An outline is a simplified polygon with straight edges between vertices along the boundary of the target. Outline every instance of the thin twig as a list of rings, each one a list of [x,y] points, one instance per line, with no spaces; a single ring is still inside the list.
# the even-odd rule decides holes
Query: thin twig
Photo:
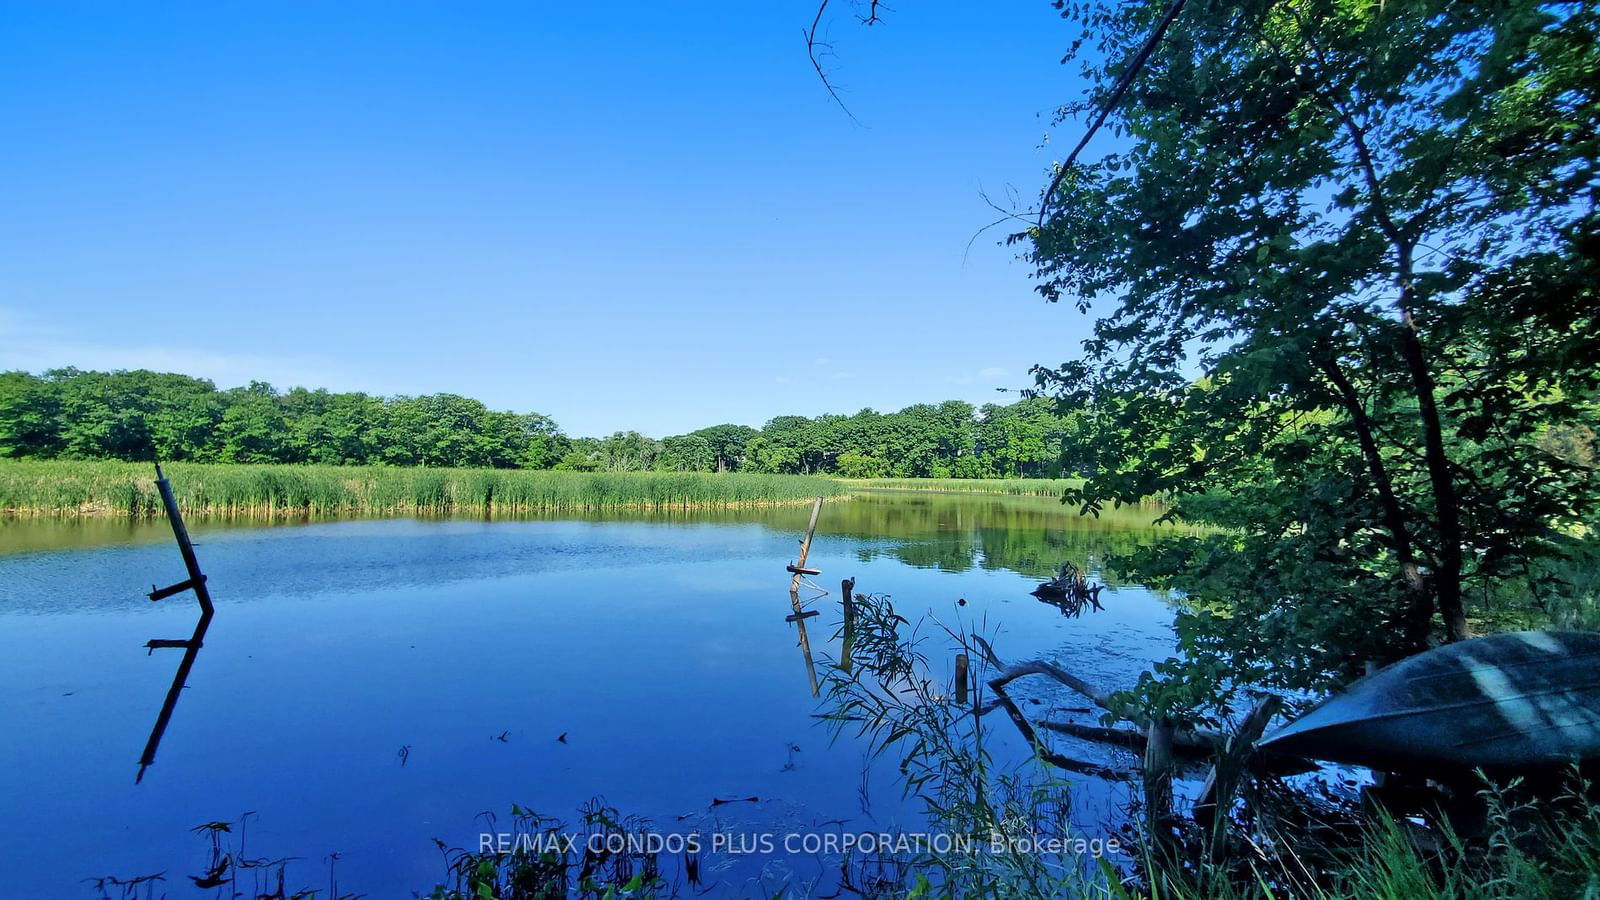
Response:
[[[817,41],[817,31],[830,0],[821,0],[810,28],[804,33],[808,55],[818,76],[831,98],[855,125],[866,126],[851,112],[841,98],[820,62],[818,51],[831,52],[832,48],[830,43]],[[869,25],[876,21],[876,3],[873,3],[872,18],[867,21]]]

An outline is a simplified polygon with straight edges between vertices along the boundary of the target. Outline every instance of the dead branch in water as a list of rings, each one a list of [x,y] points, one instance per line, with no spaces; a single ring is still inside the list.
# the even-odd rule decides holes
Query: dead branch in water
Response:
[[[1044,727],[1082,739],[1143,750],[1149,723],[1147,718],[1113,702],[1111,694],[1068,672],[1052,662],[1038,659],[1007,666],[983,637],[974,635],[974,641],[990,665],[999,673],[988,682],[997,699],[978,710],[980,715],[991,711],[997,706],[1004,707],[1009,700],[1003,701],[1005,685],[1024,676],[1037,674],[1045,675],[1066,686],[1108,712],[1139,727],[1141,731],[1047,722],[1040,723]],[[1226,735],[1208,730],[1178,729],[1173,734],[1174,747],[1193,754],[1207,754],[1217,752],[1225,746]],[[1021,711],[1013,705],[1007,710],[1015,722],[1021,716]],[[1033,736],[1033,728],[1030,724],[1024,732],[1024,736]]]

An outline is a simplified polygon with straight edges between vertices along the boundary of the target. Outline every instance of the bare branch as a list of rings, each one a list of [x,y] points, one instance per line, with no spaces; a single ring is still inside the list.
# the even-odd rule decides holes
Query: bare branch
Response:
[[[818,41],[817,34],[821,22],[830,0],[821,0],[809,29],[804,32],[808,55],[818,76],[831,98],[855,125],[866,126],[852,113],[843,101],[820,61],[819,52],[828,53],[832,51],[831,43]],[[866,24],[873,24],[876,20],[878,4],[874,1]]]
[[[1157,26],[1115,84],[1110,95],[1087,131],[1060,167],[1043,197],[1036,226],[1042,228],[1051,206],[1053,195],[1074,164],[1077,157],[1102,125],[1111,111],[1117,104],[1181,10],[1186,0],[1173,0]]]
[[[1012,209],[1008,209],[998,204],[984,191],[980,188],[979,195],[988,206],[995,211],[1001,213],[1002,217],[987,224],[976,231],[965,245],[962,262],[964,267],[970,255],[970,251],[976,240],[991,229],[1010,221],[1017,221],[1028,225],[1032,224],[1031,211],[1027,217]],[[1012,190],[1008,187],[1007,191],[1008,195],[1013,194]]]

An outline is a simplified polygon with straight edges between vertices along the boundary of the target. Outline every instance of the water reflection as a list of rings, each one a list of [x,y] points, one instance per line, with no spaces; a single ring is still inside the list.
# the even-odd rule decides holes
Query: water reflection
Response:
[[[652,529],[663,555],[685,562],[725,559],[731,548],[747,546],[737,529],[761,529],[790,541],[805,530],[810,510],[803,506],[751,510],[660,510],[507,518],[492,524],[470,519],[325,521],[206,518],[191,523],[197,539],[211,542],[207,566],[234,585],[279,587],[234,594],[236,605],[267,595],[337,593],[357,584],[398,589],[472,581],[536,571],[584,568],[609,562],[614,548],[598,548],[592,538],[612,534],[609,523],[684,523],[684,529]],[[842,543],[857,561],[889,560],[950,574],[1009,571],[1044,579],[1065,559],[1114,588],[1127,584],[1104,559],[1183,530],[1183,526],[1151,526],[1157,510],[1125,507],[1090,519],[1048,498],[870,492],[828,502],[818,523],[817,540],[837,549]],[[61,610],[60,586],[73,585],[75,609],[128,607],[136,601],[117,569],[124,559],[157,568],[168,555],[151,543],[170,538],[162,521],[0,520],[0,558],[5,562],[9,584],[0,589],[6,612],[49,613]],[[696,529],[726,533],[725,547],[715,548]],[[256,548],[264,539],[282,551],[245,556],[236,551]]]
[[[1108,588],[1104,612],[1070,622],[1026,594],[1065,557],[1080,565],[1149,534],[1150,511],[1130,510],[1087,521],[1047,499],[880,494],[826,503],[809,561],[830,593],[800,606],[825,615],[779,625],[795,606],[777,602],[778,572],[807,524],[810,508],[617,514],[510,521],[347,521],[252,527],[207,518],[190,522],[207,574],[227,587],[227,624],[213,636],[180,597],[152,605],[142,593],[155,572],[181,578],[166,523],[0,523],[0,721],[0,768],[11,774],[0,816],[9,844],[0,872],[11,896],[65,896],[80,876],[172,869],[190,863],[189,826],[255,809],[282,829],[273,850],[313,859],[340,852],[340,873],[374,896],[401,896],[439,876],[431,838],[471,843],[482,828],[475,814],[515,801],[563,815],[598,795],[676,829],[710,797],[761,796],[761,809],[714,807],[709,828],[736,815],[770,832],[848,818],[850,830],[921,825],[920,807],[904,798],[894,767],[867,768],[863,744],[819,736],[817,698],[801,689],[795,646],[810,688],[855,652],[841,646],[852,610],[831,605],[843,574],[858,576],[862,592],[889,595],[913,622],[931,613],[968,627],[987,621],[1013,659],[1045,655],[1106,688],[1130,687],[1151,662],[1170,654],[1169,609],[1145,590]],[[1053,719],[1079,700],[1026,684],[1013,695],[1032,714]],[[158,753],[176,779],[154,774],[149,788],[126,782],[126,763],[137,755],[144,773]],[[1110,795],[1094,783],[1080,793],[1081,821],[1092,828]],[[155,663],[135,651],[151,634],[179,638],[145,645],[179,650]],[[1008,726],[997,731],[997,752],[1024,754],[1027,748]],[[92,870],[58,835],[97,847]],[[683,715],[685,687],[715,716]],[[853,642],[863,649],[872,631],[860,605]],[[195,669],[203,645],[208,669]]]
[[[820,530],[824,533],[879,540],[857,551],[862,561],[887,556],[912,566],[956,574],[974,570],[993,571],[1007,570],[1033,577],[1051,577],[1064,560],[1085,571],[1094,572],[1111,587],[1123,584],[1120,574],[1105,568],[1106,557],[1128,552],[1157,538],[1194,530],[1180,525],[1153,525],[1161,510],[1150,507],[1132,507],[1106,511],[1099,517],[1086,517],[1050,498],[976,497],[949,495],[907,497],[902,493],[865,493],[831,507]]]
[[[784,619],[796,625],[798,638],[798,645],[802,652],[812,697],[820,696],[818,681],[805,620],[821,615],[818,610],[806,610],[797,588],[792,586],[789,595],[792,612]],[[818,592],[809,599],[813,602],[827,596],[827,592],[808,582],[803,583]],[[800,576],[797,572],[793,584],[797,585],[802,584]]]
[[[1091,583],[1085,572],[1069,561],[1062,564],[1056,577],[1038,586],[1032,593],[1039,600],[1058,609],[1068,618],[1077,618],[1088,609],[1103,612],[1104,608],[1099,601],[1099,595],[1105,586]]]
[[[810,616],[804,613],[798,612],[786,618],[795,624],[798,632],[798,645],[801,650],[807,674],[811,695],[815,697],[819,696],[819,684],[816,673],[814,661],[805,624],[805,619]],[[814,611],[810,615],[817,615]]]
[[[135,783],[141,783],[148,767],[154,763],[157,751],[200,650],[214,613],[211,607],[207,606],[203,609],[191,638],[175,640],[152,639],[145,645],[152,654],[155,649],[181,648],[185,650],[141,756]]]

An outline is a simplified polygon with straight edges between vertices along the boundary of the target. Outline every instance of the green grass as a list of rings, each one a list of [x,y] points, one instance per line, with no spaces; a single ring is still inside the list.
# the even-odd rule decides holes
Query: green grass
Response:
[[[1065,490],[1082,486],[1083,480],[1078,478],[1038,479],[965,479],[943,478],[879,478],[875,479],[837,479],[853,488],[973,493],[1060,497]]]
[[[509,514],[547,510],[706,508],[804,503],[814,497],[846,495],[847,487],[831,479],[807,476],[652,472],[592,473],[523,470],[204,464],[173,463],[164,467],[183,512],[200,515],[486,513]],[[161,513],[152,465],[111,461],[0,461],[0,512],[15,515],[72,515],[153,516]]]

